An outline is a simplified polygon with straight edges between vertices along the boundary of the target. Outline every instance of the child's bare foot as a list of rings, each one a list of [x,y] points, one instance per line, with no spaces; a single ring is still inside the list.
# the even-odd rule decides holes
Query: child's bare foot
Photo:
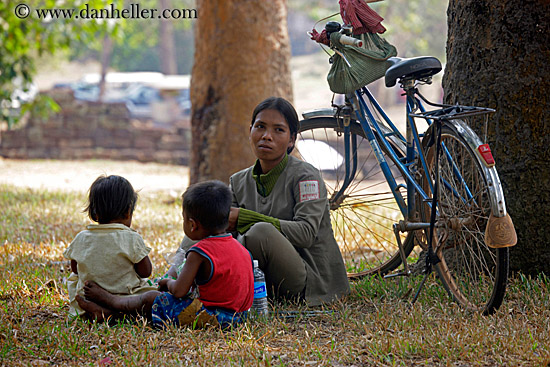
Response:
[[[83,298],[79,295],[76,295],[75,299],[81,308],[85,311],[91,316],[91,320],[95,321],[99,323],[103,322],[107,319],[112,315],[113,315],[113,311],[112,311],[97,304],[92,301],[89,301]]]
[[[84,294],[87,300],[90,300],[98,304],[105,306],[110,306],[109,302],[112,298],[112,294],[105,290],[103,288],[93,281],[86,281],[83,288]]]

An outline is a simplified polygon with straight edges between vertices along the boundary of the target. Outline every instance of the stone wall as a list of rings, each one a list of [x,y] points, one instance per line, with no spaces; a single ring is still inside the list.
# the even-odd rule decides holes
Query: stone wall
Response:
[[[24,159],[46,158],[51,159],[97,159],[130,160],[188,165],[190,138],[189,120],[177,122],[169,126],[157,126],[151,122],[146,122],[130,119],[124,104],[105,104],[75,100],[69,90],[57,90],[47,93],[61,106],[61,111],[45,121],[32,116],[23,127],[0,132],[0,156],[5,158]]]

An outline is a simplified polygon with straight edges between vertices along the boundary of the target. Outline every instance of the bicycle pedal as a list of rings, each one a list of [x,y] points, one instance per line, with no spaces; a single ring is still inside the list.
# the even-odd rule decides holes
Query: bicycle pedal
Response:
[[[406,272],[407,271],[401,271],[403,272],[394,273],[383,276],[384,279],[389,279],[391,278],[403,276],[408,277],[411,273],[410,271]]]

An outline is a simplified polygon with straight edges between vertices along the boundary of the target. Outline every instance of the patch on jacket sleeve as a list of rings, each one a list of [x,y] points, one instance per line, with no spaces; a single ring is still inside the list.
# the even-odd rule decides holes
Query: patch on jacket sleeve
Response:
[[[307,181],[303,181],[299,182],[300,196],[300,202],[311,200],[319,199],[320,195],[319,190],[319,184],[317,180],[309,180]]]

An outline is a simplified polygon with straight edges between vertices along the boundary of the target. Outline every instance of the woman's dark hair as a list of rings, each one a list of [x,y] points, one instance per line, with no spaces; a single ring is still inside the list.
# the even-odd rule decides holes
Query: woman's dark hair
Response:
[[[137,202],[138,196],[129,181],[120,176],[112,175],[109,176],[103,175],[97,178],[92,184],[89,190],[88,200],[88,204],[85,209],[90,219],[101,224],[106,224],[116,220],[121,220],[126,218],[128,214],[132,215]]]
[[[290,102],[283,98],[279,97],[269,97],[258,104],[254,110],[252,116],[251,127],[255,121],[258,114],[264,110],[268,110],[269,109],[278,111],[285,119],[289,127],[291,136],[295,139],[297,135],[299,126],[299,121],[297,113],[295,109]],[[294,146],[288,148],[287,153],[290,154],[294,147]]]
[[[232,203],[232,194],[228,186],[222,182],[217,180],[211,180],[194,184],[188,187],[182,196],[183,200],[182,207],[187,216],[199,222],[207,231],[212,232],[223,231],[227,228],[230,211]]]

